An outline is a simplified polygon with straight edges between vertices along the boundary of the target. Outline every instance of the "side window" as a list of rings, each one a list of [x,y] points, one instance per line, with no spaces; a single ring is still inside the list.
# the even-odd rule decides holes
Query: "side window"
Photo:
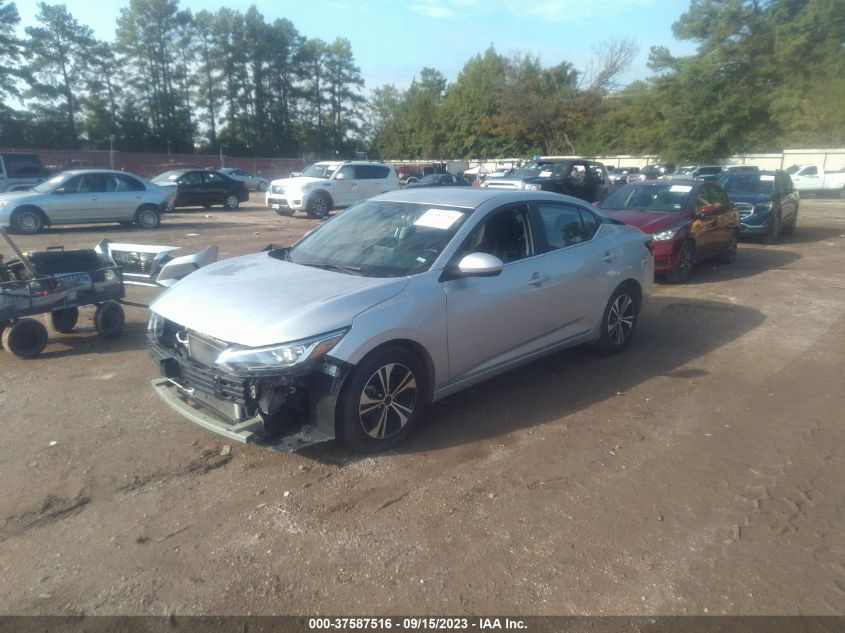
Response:
[[[474,230],[464,243],[459,252],[459,258],[469,253],[480,252],[492,254],[506,263],[524,258],[533,254],[527,208],[521,206],[508,208],[496,211]]]
[[[727,203],[727,199],[724,197],[724,193],[718,188],[709,183],[701,187],[698,194],[697,205],[697,211],[701,212],[702,207],[707,206],[726,207]]]
[[[209,184],[220,184],[224,182],[224,178],[220,174],[212,172],[203,172],[202,176],[205,182]]]
[[[41,172],[40,163],[35,155],[23,155],[7,154],[4,158],[5,166],[8,178],[30,178],[39,176]]]
[[[355,166],[351,165],[343,165],[337,172],[335,178],[342,175],[344,179],[355,179],[357,175],[356,172]]]
[[[566,175],[566,183],[571,186],[580,187],[584,185],[586,181],[586,167],[582,164],[574,164]]]
[[[179,184],[188,185],[190,186],[202,184],[202,172],[188,172],[178,179]]]
[[[131,177],[123,175],[113,175],[108,178],[109,181],[108,190],[111,191],[121,192],[126,191],[141,191],[145,190],[144,185],[139,181]]]
[[[597,231],[599,223],[597,218],[590,212],[568,204],[542,202],[537,204],[538,211],[543,223],[549,248],[553,250],[570,246],[589,241]]]
[[[82,182],[82,176],[77,176],[72,178],[59,187],[56,191],[61,191],[68,194],[73,193],[78,193]]]
[[[816,166],[810,166],[804,171],[803,175],[808,176],[814,176],[818,175],[818,170]]]
[[[101,174],[86,174],[81,177],[78,192],[81,193],[98,193],[107,191],[107,185],[104,176]]]
[[[604,184],[606,181],[606,176],[604,168],[600,165],[596,164],[594,165],[590,165],[589,169],[593,182],[600,184]]]

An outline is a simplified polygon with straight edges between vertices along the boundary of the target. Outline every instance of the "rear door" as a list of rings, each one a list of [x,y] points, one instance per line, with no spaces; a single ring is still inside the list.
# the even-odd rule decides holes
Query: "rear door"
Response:
[[[137,179],[125,174],[106,174],[106,191],[103,195],[103,220],[127,221],[133,220],[137,209],[143,202],[143,194],[146,189],[144,185]]]
[[[617,275],[621,250],[617,244],[603,238],[600,232],[601,222],[595,214],[583,207],[564,202],[541,201],[534,205],[538,220],[537,224],[541,227],[549,275],[548,288],[550,295],[546,329],[549,333],[549,343],[554,344],[591,331],[601,316],[611,292],[618,282]]]

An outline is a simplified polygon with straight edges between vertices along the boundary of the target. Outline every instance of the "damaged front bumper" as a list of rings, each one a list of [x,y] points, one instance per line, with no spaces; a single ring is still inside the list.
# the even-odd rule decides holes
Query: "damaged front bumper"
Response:
[[[161,369],[162,377],[152,381],[153,388],[166,404],[193,422],[232,441],[257,444],[275,451],[288,452],[335,438],[335,413],[340,389],[347,372],[346,367],[325,358],[295,371],[281,370],[278,374],[244,375],[230,374],[191,359],[165,347],[156,341],[148,340],[149,352]]]

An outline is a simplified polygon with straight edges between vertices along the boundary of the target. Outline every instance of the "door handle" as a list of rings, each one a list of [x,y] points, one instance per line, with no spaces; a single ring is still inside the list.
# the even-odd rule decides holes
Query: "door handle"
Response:
[[[610,251],[606,251],[602,258],[601,258],[603,262],[609,263],[613,262],[615,260],[616,256],[611,253]]]
[[[531,280],[527,284],[537,287],[541,286],[544,283],[549,280],[549,276],[545,274],[542,274],[536,271],[532,276]]]

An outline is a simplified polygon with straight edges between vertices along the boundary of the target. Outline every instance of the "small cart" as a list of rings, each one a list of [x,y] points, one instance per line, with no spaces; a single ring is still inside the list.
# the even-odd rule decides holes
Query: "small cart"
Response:
[[[43,314],[54,331],[69,334],[77,324],[80,305],[95,305],[94,325],[100,336],[113,337],[122,331],[125,319],[122,307],[116,302],[126,295],[122,270],[110,257],[93,249],[75,250],[51,249],[24,255],[1,228],[0,235],[4,238],[15,254],[6,261],[0,255],[0,327],[3,348],[19,357],[30,358],[41,353],[48,341],[48,331],[44,324],[33,316]]]

